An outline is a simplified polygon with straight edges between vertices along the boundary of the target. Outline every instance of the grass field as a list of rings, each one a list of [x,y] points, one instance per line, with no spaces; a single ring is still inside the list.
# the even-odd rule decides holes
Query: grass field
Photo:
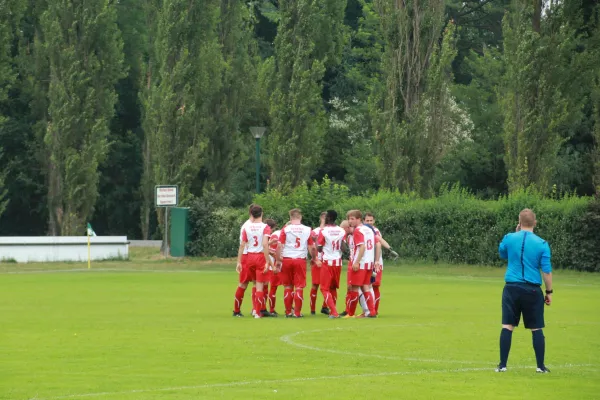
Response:
[[[530,333],[519,327],[514,333],[508,373],[500,374],[492,372],[498,361],[498,347],[502,270],[482,267],[431,265],[389,265],[385,272],[379,320],[330,320],[321,315],[302,319],[271,319],[231,318],[233,296],[237,280],[232,261],[208,260],[163,261],[154,255],[155,249],[135,249],[131,261],[95,263],[89,272],[83,264],[0,264],[0,399],[22,400],[95,399],[133,400],[146,399],[413,399],[600,399],[600,275],[556,271],[554,304],[546,310],[547,364],[553,373],[536,376]],[[242,311],[249,315],[250,295],[248,290]],[[281,295],[278,299],[278,311],[282,313]]]

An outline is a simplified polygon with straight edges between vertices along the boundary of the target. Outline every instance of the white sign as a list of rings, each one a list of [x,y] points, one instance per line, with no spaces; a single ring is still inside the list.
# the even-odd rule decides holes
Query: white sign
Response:
[[[159,185],[155,187],[155,203],[156,207],[169,207],[178,205],[178,186],[174,185]]]

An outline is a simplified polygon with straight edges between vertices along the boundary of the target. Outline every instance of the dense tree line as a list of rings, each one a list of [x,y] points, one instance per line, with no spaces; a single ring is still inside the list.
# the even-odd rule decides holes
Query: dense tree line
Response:
[[[209,192],[224,191],[231,206],[242,206],[252,199],[254,183],[254,141],[248,130],[260,124],[269,128],[262,142],[261,186],[285,190],[324,176],[346,184],[354,195],[387,187],[428,197],[444,185],[457,183],[484,199],[529,187],[551,196],[564,191],[588,196],[600,192],[600,9],[594,0],[533,1],[519,0],[194,0],[0,0],[0,235],[83,235],[85,222],[92,220],[96,232],[146,238],[161,234],[162,214],[153,208],[155,184],[179,184],[183,203]]]

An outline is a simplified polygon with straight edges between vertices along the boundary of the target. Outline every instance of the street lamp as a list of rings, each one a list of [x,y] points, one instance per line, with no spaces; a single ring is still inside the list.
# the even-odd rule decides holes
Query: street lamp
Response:
[[[266,131],[266,127],[250,127],[250,131],[252,134],[256,141],[256,194],[260,193],[260,140]]]

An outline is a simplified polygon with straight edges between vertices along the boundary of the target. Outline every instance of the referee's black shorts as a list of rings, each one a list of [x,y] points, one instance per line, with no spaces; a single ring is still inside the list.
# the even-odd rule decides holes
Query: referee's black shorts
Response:
[[[540,286],[523,283],[507,283],[503,289],[502,302],[502,325],[509,325],[518,326],[520,321],[521,314],[522,314],[525,328],[530,329],[539,329],[544,328],[544,296]]]

